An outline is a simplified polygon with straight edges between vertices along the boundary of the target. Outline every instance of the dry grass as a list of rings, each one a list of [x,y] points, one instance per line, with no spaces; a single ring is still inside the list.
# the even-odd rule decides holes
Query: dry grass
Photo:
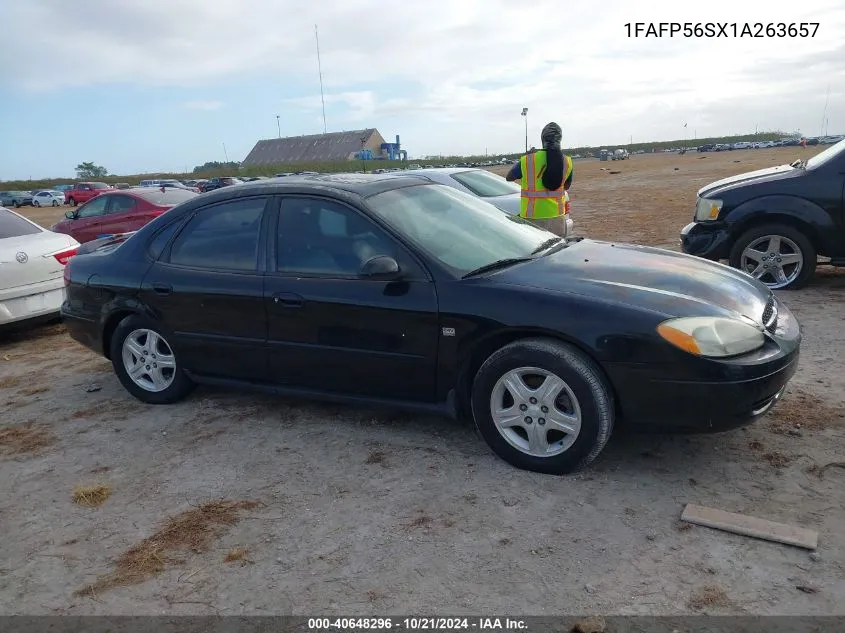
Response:
[[[221,536],[224,529],[240,522],[239,511],[255,508],[259,503],[252,501],[236,501],[220,500],[207,503],[170,518],[156,533],[127,550],[117,561],[113,571],[97,579],[94,583],[78,590],[74,595],[95,595],[99,592],[116,587],[141,583],[163,571],[169,563],[174,564],[174,553],[181,551],[199,553],[207,550],[213,540]]]
[[[40,393],[44,393],[49,391],[49,387],[41,385],[37,385],[39,386],[34,386],[23,389],[18,392],[18,395],[23,396],[32,396]]]
[[[433,523],[433,519],[425,514],[421,514],[406,524],[404,525],[405,529],[409,531],[417,529],[427,529],[431,527]]]
[[[780,434],[788,434],[790,430],[805,429],[811,431],[817,431],[845,424],[845,410],[831,406],[822,398],[803,390],[795,390],[788,393],[777,403],[768,417],[772,420],[768,430]]]
[[[36,454],[55,443],[56,438],[46,427],[29,422],[21,425],[9,425],[0,427],[0,448],[6,454]]]
[[[365,464],[373,465],[374,464],[380,464],[384,466],[386,462],[387,456],[385,452],[376,450],[378,451],[372,451],[365,460]]]
[[[75,410],[68,418],[72,420],[105,418],[111,421],[124,420],[144,409],[143,405],[129,400],[114,400],[110,401],[100,401],[90,406]]]
[[[706,607],[724,607],[728,606],[732,603],[725,591],[720,587],[716,585],[706,585],[696,590],[690,598],[687,605],[694,610],[700,610]]]
[[[75,486],[72,492],[72,498],[74,503],[87,507],[101,507],[111,495],[111,488],[104,484],[96,484],[89,486],[79,485]]]
[[[224,558],[224,562],[228,563],[242,561],[246,561],[249,552],[247,548],[241,547],[236,547],[229,551]]]
[[[0,389],[10,389],[15,388],[21,386],[25,382],[26,378],[22,376],[13,375],[0,378]]]

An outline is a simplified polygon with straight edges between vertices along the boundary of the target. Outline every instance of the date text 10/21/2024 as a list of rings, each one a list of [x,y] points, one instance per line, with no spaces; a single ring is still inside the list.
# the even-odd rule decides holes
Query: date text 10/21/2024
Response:
[[[745,37],[756,38],[812,38],[816,36],[820,23],[812,22],[788,23],[730,23],[726,22],[688,23],[670,22],[652,23],[652,22],[624,23],[626,33],[628,38],[669,37],[698,38],[741,38]]]
[[[527,626],[524,620],[517,618],[485,617],[476,618],[460,617],[413,617],[393,618],[389,617],[377,618],[308,618],[308,631],[347,630],[389,630],[394,629],[403,630],[517,630],[527,633]]]

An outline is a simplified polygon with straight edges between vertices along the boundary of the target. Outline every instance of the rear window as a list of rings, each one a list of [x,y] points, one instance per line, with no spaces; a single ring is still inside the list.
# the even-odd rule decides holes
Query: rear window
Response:
[[[10,238],[41,233],[40,229],[31,223],[8,210],[4,209],[0,209],[0,239]]]
[[[151,188],[143,190],[139,190],[132,192],[136,195],[156,205],[176,205],[186,200],[196,197],[198,194],[187,189],[171,188],[166,188],[163,193],[160,188]]]
[[[451,174],[452,178],[466,187],[476,195],[482,197],[495,197],[520,192],[520,187],[486,170],[473,170]]]

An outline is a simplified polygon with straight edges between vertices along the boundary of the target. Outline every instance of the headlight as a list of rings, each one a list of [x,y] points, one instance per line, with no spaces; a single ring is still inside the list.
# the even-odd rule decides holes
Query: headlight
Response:
[[[733,319],[717,317],[688,317],[668,320],[660,324],[657,329],[661,337],[673,345],[692,354],[705,357],[726,357],[746,353],[762,347],[766,337],[761,329],[749,323]]]
[[[694,217],[695,221],[709,221],[716,220],[723,205],[723,201],[718,199],[698,198]]]

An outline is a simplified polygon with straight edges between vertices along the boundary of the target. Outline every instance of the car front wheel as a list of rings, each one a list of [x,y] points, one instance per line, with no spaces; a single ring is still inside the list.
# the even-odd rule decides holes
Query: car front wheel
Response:
[[[496,454],[513,466],[531,471],[560,475],[570,473],[584,467],[595,459],[607,443],[613,428],[614,414],[612,393],[600,369],[590,358],[575,348],[552,339],[523,339],[507,345],[492,354],[480,367],[473,382],[471,398],[473,416],[480,433]]]
[[[39,201],[35,200],[34,202],[33,200],[33,206],[38,207],[40,207],[40,205]]]
[[[123,386],[134,396],[141,401],[152,404],[168,404],[183,399],[195,386],[179,365],[176,357],[168,341],[155,325],[144,318],[134,315],[126,318],[118,325],[112,337],[111,346],[111,357],[114,369]]]
[[[730,265],[751,275],[772,289],[797,289],[805,285],[814,274],[817,262],[817,252],[810,239],[798,229],[787,225],[769,224],[751,228],[739,237],[730,251]]]
[[[71,206],[75,207],[77,204],[75,199],[74,198],[70,198],[68,201]]]

